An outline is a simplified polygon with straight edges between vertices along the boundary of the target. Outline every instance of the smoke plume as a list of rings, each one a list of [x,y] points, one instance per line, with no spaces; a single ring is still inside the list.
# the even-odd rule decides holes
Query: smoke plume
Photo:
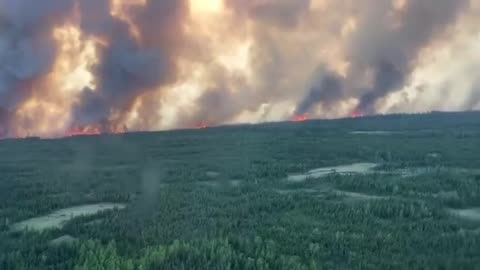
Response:
[[[182,1],[173,0],[147,1],[141,9],[128,10],[128,15],[135,22],[137,34],[141,37],[135,37],[127,22],[110,15],[109,2],[105,0],[82,0],[80,4],[81,13],[85,15],[82,19],[82,27],[84,32],[105,40],[107,45],[99,44],[98,49],[100,57],[99,64],[91,68],[97,76],[97,89],[93,90],[87,88],[82,91],[80,101],[76,106],[74,117],[76,124],[85,125],[94,124],[103,121],[117,123],[125,117],[124,113],[129,111],[136,97],[141,96],[148,91],[154,90],[156,86],[163,84],[174,79],[175,69],[175,50],[173,46],[181,34],[180,24],[182,20],[184,5]],[[172,31],[177,35],[172,37]]]
[[[343,92],[342,78],[336,74],[326,71],[320,71],[320,74],[318,74],[318,80],[314,81],[314,83],[307,95],[299,104],[296,109],[295,115],[299,116],[304,115],[310,113],[314,106],[320,103],[321,104],[331,110],[331,104],[335,104],[337,102],[342,98]]]
[[[301,115],[324,118],[349,116],[353,111],[368,114],[391,112],[410,112],[447,109],[475,109],[479,103],[477,71],[479,67],[480,0],[369,0],[361,1],[339,0],[12,0],[0,0],[0,136],[58,136],[132,130],[150,130],[191,127],[201,124],[216,125],[225,123],[282,120]]]

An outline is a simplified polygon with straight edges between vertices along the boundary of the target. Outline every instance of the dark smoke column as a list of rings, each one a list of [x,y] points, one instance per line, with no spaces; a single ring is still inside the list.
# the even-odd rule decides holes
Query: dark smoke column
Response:
[[[320,71],[315,77],[313,84],[310,90],[307,95],[297,106],[295,112],[295,116],[299,116],[308,114],[316,105],[320,104],[326,108],[331,109],[333,105],[337,102],[342,99],[343,95],[344,88],[342,84],[343,82],[341,77],[334,73],[329,71]]]
[[[355,85],[355,78],[365,77],[367,71],[373,71],[374,75],[372,85],[351,90],[359,93],[359,104],[356,111],[367,114],[372,114],[376,112],[376,106],[377,102],[392,92],[400,89],[411,74],[420,50],[428,46],[436,36],[446,31],[450,25],[454,23],[467,6],[469,0],[415,0],[407,1],[402,10],[396,12],[392,1],[380,0],[371,5],[359,23],[358,29],[349,42],[348,57],[352,66],[346,80],[351,80],[350,85]],[[397,13],[397,23],[392,23],[391,12]]]
[[[50,73],[58,52],[55,42],[52,37],[52,31],[54,27],[65,23],[74,5],[74,0],[44,0],[40,1],[24,0],[0,0],[0,136],[15,136],[13,128],[16,124],[12,118],[20,106],[36,91],[43,91],[33,87]]]
[[[137,35],[135,35],[130,24],[120,18],[114,17],[110,14],[109,0],[83,0],[79,2],[82,15],[82,28],[85,33],[100,38],[107,42],[97,45],[100,53],[100,63],[92,69],[98,83],[97,89],[84,89],[80,101],[74,109],[74,119],[73,126],[101,125],[102,129],[108,131],[120,126],[131,109],[135,100],[144,94],[174,80],[176,72],[176,58],[178,46],[182,39],[182,22],[185,16],[187,7],[184,1],[172,0],[148,0],[144,6],[136,6],[128,9],[128,16],[133,24]]]

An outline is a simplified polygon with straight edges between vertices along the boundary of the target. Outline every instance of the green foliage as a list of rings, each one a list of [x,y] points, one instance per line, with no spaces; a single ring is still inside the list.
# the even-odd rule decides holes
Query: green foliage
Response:
[[[34,140],[0,141],[0,270],[95,269],[144,270],[169,269],[444,269],[476,269],[480,263],[480,222],[452,216],[448,209],[480,208],[480,158],[478,154],[480,129],[478,113],[452,114],[435,113],[415,116],[399,115],[351,120],[324,121],[301,123],[275,123],[256,126],[226,127],[196,131],[178,131],[159,133],[139,133],[116,136],[82,137],[59,140]],[[9,230],[14,223],[67,207],[98,202],[113,202],[126,203],[128,208],[74,219],[62,228],[49,231],[13,233]],[[377,174],[348,176],[332,175],[325,178],[292,183],[285,180],[288,174],[305,172],[318,167],[351,164],[358,162],[382,162]],[[350,133],[357,130],[385,130],[394,132],[387,135],[359,135]],[[76,243],[54,245],[50,241],[64,235],[75,237]]]

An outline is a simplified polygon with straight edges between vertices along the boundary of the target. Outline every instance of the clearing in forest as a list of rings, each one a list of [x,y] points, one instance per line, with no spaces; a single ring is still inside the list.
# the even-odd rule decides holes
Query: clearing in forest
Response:
[[[399,132],[388,131],[379,130],[375,131],[354,131],[349,134],[358,135],[391,135]]]
[[[82,216],[91,215],[104,211],[116,209],[122,209],[126,207],[126,204],[104,203],[95,204],[72,207],[59,210],[47,215],[30,219],[17,223],[12,226],[12,231],[21,231],[26,230],[41,231],[51,229],[57,229],[62,228],[64,224],[74,218]]]
[[[372,163],[355,163],[357,164],[346,165],[331,167],[327,167],[311,170],[304,174],[296,174],[288,176],[287,180],[291,182],[302,182],[310,178],[318,178],[325,177],[331,174],[339,174],[343,175],[358,174],[364,174],[375,173],[374,169],[379,165]]]
[[[354,192],[350,192],[337,190],[335,193],[340,196],[345,196],[350,201],[355,201],[372,200],[387,199],[389,198],[385,196],[371,195],[362,193]]]
[[[480,221],[480,208],[474,208],[470,209],[451,209],[448,211],[459,217],[467,220],[476,221]]]

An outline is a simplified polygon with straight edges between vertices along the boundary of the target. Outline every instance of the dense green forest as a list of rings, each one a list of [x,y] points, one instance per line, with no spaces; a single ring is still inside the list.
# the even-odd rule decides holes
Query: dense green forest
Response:
[[[194,130],[79,137],[51,140],[34,138],[0,141],[0,270],[47,269],[110,269],[139,270],[174,269],[480,269],[480,112],[460,113],[434,113],[418,115],[391,115],[351,119],[231,126]],[[126,208],[103,211],[74,218],[59,227],[43,230],[14,230],[15,224],[66,208],[106,202],[124,204]],[[367,162],[378,164],[373,174],[333,174],[320,178],[311,177],[303,181],[289,181],[288,176],[317,168]]]

